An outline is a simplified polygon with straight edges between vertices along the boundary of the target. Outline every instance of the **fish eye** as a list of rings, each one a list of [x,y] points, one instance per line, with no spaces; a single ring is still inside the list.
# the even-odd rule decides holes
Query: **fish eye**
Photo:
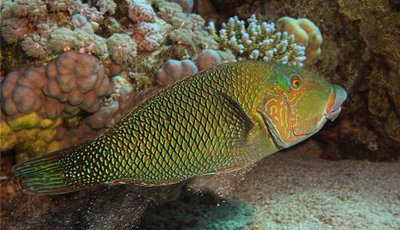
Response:
[[[290,85],[292,89],[296,89],[300,88],[302,81],[301,83],[301,78],[297,75],[291,75],[290,78]]]

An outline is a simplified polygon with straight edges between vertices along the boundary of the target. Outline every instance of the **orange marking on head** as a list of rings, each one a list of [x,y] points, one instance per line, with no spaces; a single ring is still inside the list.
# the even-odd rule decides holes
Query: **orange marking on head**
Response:
[[[328,113],[330,112],[332,107],[334,104],[336,100],[336,95],[335,93],[331,93],[331,94],[328,101],[326,108],[326,111],[324,112]]]

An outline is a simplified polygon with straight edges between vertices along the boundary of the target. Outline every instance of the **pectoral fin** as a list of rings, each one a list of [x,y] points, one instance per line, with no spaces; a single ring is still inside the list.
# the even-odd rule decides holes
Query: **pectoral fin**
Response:
[[[246,144],[248,135],[251,130],[254,126],[254,124],[250,118],[243,109],[236,101],[226,94],[218,91],[215,95],[215,98],[220,105],[223,109],[225,117],[224,119],[226,123],[225,124],[227,131],[234,133],[233,137],[237,138],[236,142],[237,146],[242,146]]]

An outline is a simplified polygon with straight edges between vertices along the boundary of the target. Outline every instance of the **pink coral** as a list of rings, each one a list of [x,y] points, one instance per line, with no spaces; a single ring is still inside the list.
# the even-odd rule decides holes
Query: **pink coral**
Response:
[[[138,45],[139,50],[144,51],[151,52],[158,48],[161,44],[163,37],[161,33],[161,28],[155,23],[141,22],[135,27],[134,28],[134,37]]]
[[[18,70],[13,72],[12,72],[6,76],[5,80],[1,84],[1,106],[6,115],[10,116],[14,116],[22,113],[27,114],[38,111],[41,107],[44,101],[44,97],[40,89],[46,85],[47,81],[44,68],[22,68]]]
[[[205,49],[199,54],[195,60],[196,65],[200,71],[201,70],[208,69],[221,63],[222,62],[221,57],[217,51],[212,49]]]
[[[23,68],[13,72],[9,73],[1,84],[1,107],[7,116],[7,119],[13,119],[23,114],[38,113],[41,117],[53,119],[60,117],[69,117],[75,115],[82,110],[89,112],[96,112],[101,106],[101,102],[100,98],[111,94],[110,82],[108,78],[104,73],[104,68],[98,61],[98,59],[87,54],[81,54],[74,51],[70,51],[61,55],[54,61],[47,65],[47,67],[33,68]]]
[[[162,86],[166,86],[171,85],[175,82],[184,79],[184,78],[189,76],[198,72],[198,70],[196,66],[193,61],[187,59],[182,61],[174,60],[168,60],[158,72],[156,76],[157,82]]]
[[[89,112],[96,112],[100,107],[100,97],[110,93],[109,80],[104,73],[104,67],[98,63],[98,60],[94,57],[87,54],[82,54],[73,51],[69,51],[59,56],[57,60],[51,63],[47,66],[46,71],[49,81],[44,91],[47,96],[58,99],[60,101],[68,104],[63,111],[68,115],[73,115],[79,112],[79,108]]]
[[[151,5],[146,2],[147,1],[141,0],[132,0],[129,5],[128,8],[128,16],[132,21],[137,23],[142,22],[154,22],[155,18],[155,13]]]

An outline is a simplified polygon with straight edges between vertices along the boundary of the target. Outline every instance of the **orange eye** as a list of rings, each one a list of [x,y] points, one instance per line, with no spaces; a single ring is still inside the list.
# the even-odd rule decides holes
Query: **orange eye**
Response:
[[[299,76],[295,75],[293,75],[292,77],[291,75],[290,81],[290,85],[292,89],[298,89],[301,85],[301,80]]]

